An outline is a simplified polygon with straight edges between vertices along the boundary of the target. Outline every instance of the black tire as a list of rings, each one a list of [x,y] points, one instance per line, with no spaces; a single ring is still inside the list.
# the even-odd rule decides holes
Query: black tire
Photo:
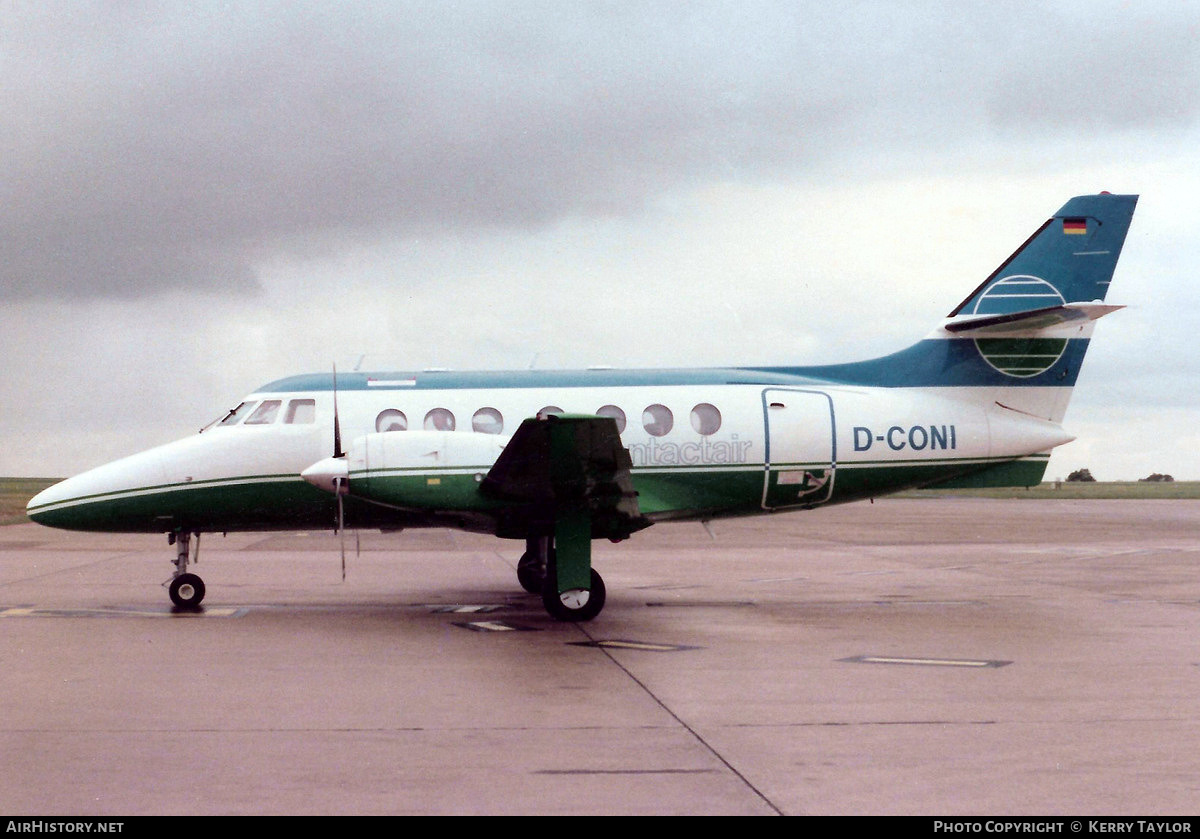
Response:
[[[540,562],[536,552],[526,551],[518,562],[517,569],[518,582],[525,591],[534,594],[539,594],[543,591],[545,579],[545,568]],[[551,561],[553,561],[553,551],[551,551]]]
[[[558,593],[555,574],[548,572],[542,592],[543,605],[548,613],[557,620],[567,622],[579,622],[590,621],[598,615],[605,605],[606,591],[602,578],[593,568],[591,574],[591,584],[586,602],[578,606],[572,597],[565,603]]]
[[[198,609],[206,593],[205,586],[201,578],[195,574],[185,573],[174,578],[169,587],[169,595],[173,603],[181,609]]]

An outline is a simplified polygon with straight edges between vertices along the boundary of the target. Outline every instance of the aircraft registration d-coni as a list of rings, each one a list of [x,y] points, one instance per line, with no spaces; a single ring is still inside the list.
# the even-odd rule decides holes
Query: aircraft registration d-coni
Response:
[[[205,584],[187,569],[200,533],[292,529],[450,527],[526,541],[515,576],[560,621],[590,620],[603,609],[606,588],[590,562],[594,539],[623,540],[656,522],[776,513],[865,499],[913,487],[1030,486],[1042,480],[1051,449],[1074,439],[1061,424],[1097,319],[1121,307],[1104,303],[1138,197],[1103,193],[1070,200],[920,342],[884,358],[834,365],[577,371],[324,373],[293,376],[266,384],[199,434],[113,462],[55,484],[29,501],[27,515],[40,524],[83,531],[165,533],[176,551],[169,595],[179,608],[198,608]]]

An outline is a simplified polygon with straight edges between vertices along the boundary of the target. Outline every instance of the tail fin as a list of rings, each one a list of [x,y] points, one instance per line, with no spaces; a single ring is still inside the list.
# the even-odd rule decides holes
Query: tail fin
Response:
[[[943,388],[960,391],[963,398],[984,402],[1054,423],[1061,423],[1088,346],[1095,320],[1119,307],[1103,303],[1136,206],[1137,196],[1102,194],[1072,198],[976,289],[923,341],[889,356],[845,364],[784,368],[787,372],[829,382],[863,386]]]
[[[954,383],[995,387],[994,400],[1000,406],[1058,423],[1062,420],[1097,319],[1121,307],[1104,303],[1137,201],[1137,196],[1102,194],[1072,198],[951,313],[932,338],[948,339],[974,359],[975,374]]]
[[[940,338],[947,355],[967,362],[964,385],[989,404],[989,424],[993,437],[1009,424],[1029,435],[1029,416],[1046,421],[1041,427],[1049,435],[1057,428],[1062,437],[1050,446],[1072,439],[1060,428],[1097,319],[1121,307],[1104,303],[1137,201],[1137,196],[1102,194],[1072,198],[985,281],[953,311],[931,338]],[[1035,485],[1043,478],[1050,454],[1046,452],[1007,462],[938,485],[944,488]]]
[[[949,398],[983,406],[993,441],[1014,430],[1024,443],[1052,448],[1072,438],[1060,427],[1097,319],[1119,308],[1104,302],[1136,206],[1137,196],[1102,194],[1072,198],[979,286],[925,340],[889,356],[845,364],[783,369],[819,382],[877,387],[939,389]],[[1049,454],[1026,454],[940,486],[1018,486],[1035,484],[1042,478]]]
[[[1104,301],[1137,203],[1137,196],[1102,194],[1072,198],[950,314],[951,318],[967,315],[990,315],[1030,311],[1066,303]]]

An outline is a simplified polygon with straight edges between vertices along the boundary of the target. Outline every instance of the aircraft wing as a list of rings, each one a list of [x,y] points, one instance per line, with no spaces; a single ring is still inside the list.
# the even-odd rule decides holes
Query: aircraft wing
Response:
[[[651,524],[640,512],[631,474],[632,460],[628,450],[622,445],[614,418],[564,414],[524,420],[481,483],[483,494],[512,504],[509,527],[528,532],[530,524],[553,527],[555,521],[569,515],[587,514],[591,521],[591,536],[622,539]]]

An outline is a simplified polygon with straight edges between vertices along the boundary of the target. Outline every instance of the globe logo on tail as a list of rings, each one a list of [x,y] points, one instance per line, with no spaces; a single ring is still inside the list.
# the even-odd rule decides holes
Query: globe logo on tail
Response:
[[[993,368],[1006,375],[1019,378],[1030,378],[1048,370],[1059,360],[1068,345],[1066,339],[1014,336],[990,338],[975,338],[975,344],[982,357]],[[1012,275],[996,281],[977,300],[974,313],[982,315],[1015,313],[1061,305],[1067,302],[1060,292],[1049,282],[1031,275]]]

